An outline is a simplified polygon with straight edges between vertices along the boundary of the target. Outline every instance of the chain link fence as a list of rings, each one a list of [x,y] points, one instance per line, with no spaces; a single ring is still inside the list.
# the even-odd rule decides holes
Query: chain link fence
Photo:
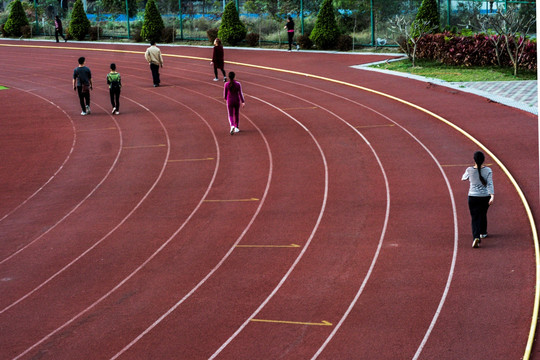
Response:
[[[422,0],[334,0],[337,21],[342,33],[350,35],[355,46],[394,46],[392,25],[396,16],[414,16],[418,10]],[[318,11],[322,0],[233,0],[249,33],[257,33],[262,43],[282,44],[286,42],[287,35],[284,28],[286,16],[292,16],[296,25],[296,34],[309,35],[315,24]],[[223,11],[226,4],[224,0],[201,0],[197,1],[179,0],[156,0],[165,25],[173,32],[175,41],[198,40],[203,41],[207,40],[207,31],[219,28]],[[146,0],[84,0],[86,13],[92,24],[91,39],[126,39],[141,41],[139,34],[142,25]],[[438,0],[441,28],[452,29],[461,29],[468,28],[474,31],[478,16],[514,8],[530,16],[536,16],[536,0]],[[32,36],[54,36],[54,16],[59,14],[64,24],[64,29],[68,29],[74,0],[24,0],[23,5],[31,25]],[[5,23],[8,17],[10,1],[0,1],[0,24]]]

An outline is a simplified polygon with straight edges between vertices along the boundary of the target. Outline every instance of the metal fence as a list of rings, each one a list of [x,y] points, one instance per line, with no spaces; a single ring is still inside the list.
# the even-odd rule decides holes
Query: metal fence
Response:
[[[354,43],[367,46],[392,46],[392,21],[397,16],[414,16],[418,10],[422,0],[335,0],[336,18],[341,31],[353,37]],[[286,41],[286,34],[283,28],[287,16],[292,16],[296,24],[297,34],[309,35],[315,24],[318,11],[322,0],[234,0],[241,17],[249,32],[257,33],[263,43],[282,43]],[[174,29],[175,40],[207,40],[207,30],[219,28],[226,0],[156,0],[166,27]],[[114,11],[104,6],[105,0],[96,1],[84,0],[87,16],[96,30],[93,37],[136,40],[144,18],[144,5],[147,0],[113,0],[108,2],[117,4]],[[438,0],[441,28],[474,28],[474,20],[481,14],[488,14],[514,7],[535,17],[536,0]],[[68,28],[72,8],[74,0],[23,0],[28,18],[32,25],[33,35],[54,36],[54,16],[59,14],[64,21],[64,28]],[[0,15],[0,24],[5,23],[8,12],[9,2],[0,0],[0,10],[3,4],[4,11]],[[131,10],[132,16],[127,15],[128,6],[137,8]]]

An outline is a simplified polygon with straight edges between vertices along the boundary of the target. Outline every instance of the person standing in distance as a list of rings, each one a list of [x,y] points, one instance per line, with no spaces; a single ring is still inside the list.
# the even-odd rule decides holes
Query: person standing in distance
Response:
[[[224,86],[224,98],[226,102],[228,113],[228,117],[231,128],[230,129],[230,135],[234,135],[235,133],[239,132],[239,116],[240,102],[244,108],[245,102],[243,95],[241,84],[235,80],[235,72],[229,72],[228,77],[229,81]]]
[[[152,74],[154,87],[158,87],[160,84],[160,79],[159,68],[163,66],[163,60],[162,55],[160,49],[156,45],[155,41],[153,39],[150,43],[150,47],[148,47],[145,53],[145,58],[150,65],[150,67]]]
[[[295,25],[293,20],[291,16],[287,17],[287,22],[284,28],[285,29],[287,30],[289,47],[288,51],[291,51],[293,43],[296,47],[297,50],[299,50],[299,45],[294,42],[294,27]]]
[[[63,34],[63,27],[62,22],[58,15],[56,15],[55,18],[55,36],[57,44],[59,41],[59,35],[63,38],[66,43],[67,41],[67,40]]]
[[[491,168],[484,166],[485,156],[481,151],[476,151],[473,157],[475,165],[467,168],[462,177],[463,181],[469,180],[470,183],[468,195],[468,203],[471,216],[473,239],[472,248],[478,248],[482,239],[487,237],[487,213],[490,205],[492,205],[494,200],[494,188]]]
[[[110,67],[110,71],[107,75],[106,81],[109,86],[110,99],[112,107],[112,114],[119,115],[119,102],[121,87],[122,87],[121,82],[121,78],[120,74],[116,71],[116,67],[115,63],[111,63]]]
[[[90,106],[90,92],[93,88],[92,85],[91,72],[89,68],[85,65],[85,57],[79,57],[78,62],[79,66],[74,69],[73,78],[73,89],[77,91],[79,96],[80,104],[82,110],[81,115],[86,115],[91,113]]]
[[[218,71],[216,70],[220,69],[223,75],[223,82],[226,82],[227,79],[225,70],[224,69],[224,52],[221,40],[217,37],[214,41],[213,53],[212,58],[211,64],[213,64],[214,70],[214,74],[215,76],[214,81],[218,81]]]

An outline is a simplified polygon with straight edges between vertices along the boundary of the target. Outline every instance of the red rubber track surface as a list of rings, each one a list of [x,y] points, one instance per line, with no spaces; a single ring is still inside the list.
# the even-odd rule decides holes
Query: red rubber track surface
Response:
[[[533,234],[525,208],[513,184],[492,158],[485,161],[493,168],[497,199],[489,212],[489,235],[478,249],[472,249],[467,201],[468,184],[459,180],[478,146],[460,132],[422,110],[386,96],[347,85],[357,85],[399,98],[439,115],[477,139],[505,165],[521,187],[536,219],[539,211],[538,126],[536,116],[468,94],[422,82],[354,69],[349,66],[391,58],[383,56],[225,49],[226,71],[235,71],[244,91],[247,106],[241,110],[240,133],[230,137],[221,82],[212,82],[211,48],[161,46],[166,62],[161,70],[162,86],[154,89],[142,46],[0,41],[0,85],[9,88],[0,92],[0,359],[91,359],[522,359],[529,335],[535,297],[536,267]],[[79,56],[85,56],[93,74],[92,115],[82,116],[70,81]],[[105,78],[110,62],[115,62],[122,76],[121,115],[111,115]]]

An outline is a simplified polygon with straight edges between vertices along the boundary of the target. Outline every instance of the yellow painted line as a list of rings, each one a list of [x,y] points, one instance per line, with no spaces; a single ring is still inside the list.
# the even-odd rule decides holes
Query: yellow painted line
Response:
[[[213,200],[205,200],[202,202],[246,202],[259,201],[259,199],[257,198],[251,198],[249,199],[231,199]]]
[[[172,163],[175,162],[189,162],[204,161],[208,161],[213,160],[216,158],[209,157],[208,158],[192,159],[179,159],[169,160],[167,161]]]
[[[108,128],[91,129],[81,130],[77,130],[77,132],[91,132],[98,131],[110,130],[114,130],[118,129],[114,127],[110,127]]]
[[[167,145],[165,144],[158,144],[154,145],[150,145],[132,146],[128,146],[122,148],[124,149],[131,149],[148,148],[160,147],[164,147]]]
[[[383,124],[379,125],[366,125],[360,126],[354,127],[358,129],[365,128],[370,128],[387,127],[393,127],[396,125],[394,124]]]
[[[241,248],[299,248],[302,246],[295,244],[290,244],[288,245],[236,245],[236,247]]]
[[[536,277],[535,296],[530,329],[523,360],[529,359],[534,341],[536,326],[538,320],[540,300],[540,249],[537,229],[531,209],[523,192],[515,179],[503,163],[484,145],[478,140],[461,128],[437,114],[411,102],[383,92],[347,82],[318,75],[289,70],[232,61],[226,61],[226,63],[250,68],[254,68],[272,71],[307,77],[329,82],[357,89],[384,97],[395,101],[418,110],[442,122],[460,133],[475,144],[495,161],[511,182],[519,196],[525,209],[528,218],[532,233],[535,252],[536,268]],[[91,51],[112,52],[136,54],[143,54],[145,51],[135,51],[111,49],[66,47],[29,45],[9,44],[0,44],[0,46],[11,47],[44,48]],[[169,57],[208,61],[208,58],[171,54],[161,54],[165,57]]]
[[[251,319],[252,322],[275,323],[282,324],[305,325],[314,326],[333,326],[333,324],[327,321],[323,320],[323,321],[319,323],[303,322],[287,321],[279,320],[275,320],[255,319]]]

